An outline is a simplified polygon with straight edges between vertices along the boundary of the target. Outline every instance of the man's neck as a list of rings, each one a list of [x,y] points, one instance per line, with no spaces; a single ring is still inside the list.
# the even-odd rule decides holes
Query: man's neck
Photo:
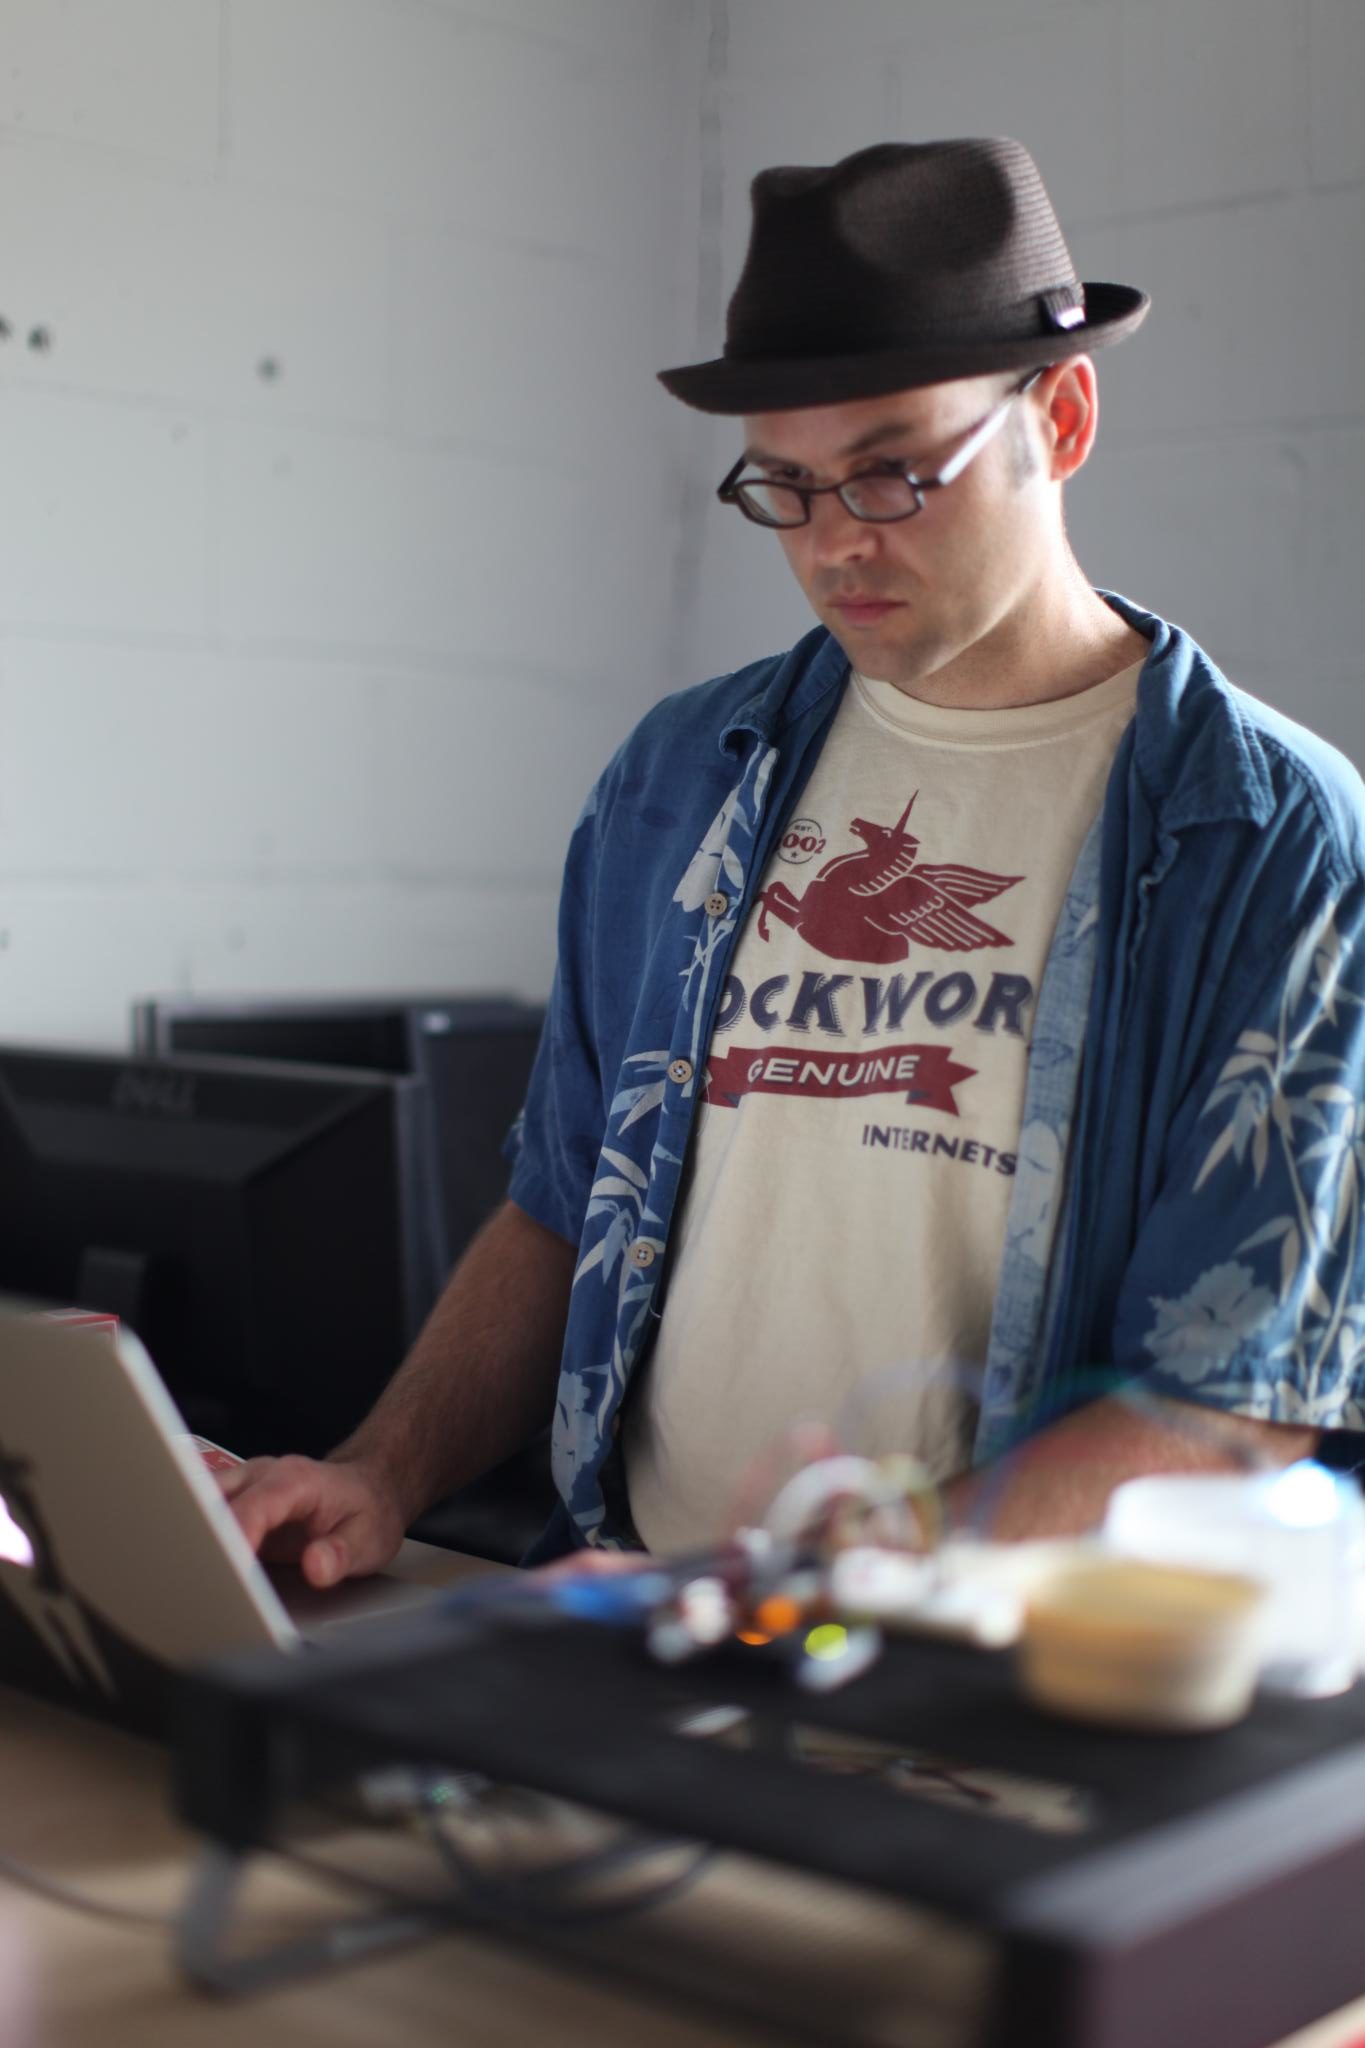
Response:
[[[1151,644],[1095,592],[1073,563],[1074,572],[1041,584],[984,636],[937,671],[898,686],[917,700],[947,708],[997,711],[1067,698],[1097,685],[1147,656]]]

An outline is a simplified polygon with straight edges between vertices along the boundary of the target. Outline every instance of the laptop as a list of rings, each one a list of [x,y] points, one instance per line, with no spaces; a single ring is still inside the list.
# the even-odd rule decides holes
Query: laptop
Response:
[[[49,1321],[15,1304],[0,1304],[0,1680],[147,1732],[165,1733],[175,1672],[212,1656],[248,1649],[298,1650],[323,1637],[434,1598],[445,1554],[406,1544],[392,1571],[324,1593],[308,1586],[293,1568],[267,1569],[258,1562],[139,1340],[125,1328],[114,1334]]]

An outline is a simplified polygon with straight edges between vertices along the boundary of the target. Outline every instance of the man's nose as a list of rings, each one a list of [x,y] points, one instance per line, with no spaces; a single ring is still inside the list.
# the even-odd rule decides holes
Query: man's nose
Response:
[[[878,537],[875,523],[857,520],[835,493],[810,500],[810,545],[818,560],[827,564],[840,564],[868,559],[877,551]]]

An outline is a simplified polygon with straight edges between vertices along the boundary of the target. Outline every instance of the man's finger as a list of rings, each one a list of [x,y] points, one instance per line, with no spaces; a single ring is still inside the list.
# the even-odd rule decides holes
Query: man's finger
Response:
[[[206,1466],[225,1498],[231,1499],[260,1476],[269,1461],[257,1459],[235,1464],[229,1467]]]
[[[350,1555],[344,1542],[336,1537],[309,1542],[300,1555],[299,1566],[303,1575],[311,1585],[320,1589],[333,1586],[346,1576],[350,1567]]]
[[[381,1524],[367,1506],[342,1514],[328,1530],[319,1532],[302,1548],[299,1559],[300,1569],[311,1584],[320,1587],[332,1586],[348,1576],[365,1576],[381,1569],[391,1556],[396,1545],[385,1545]]]
[[[257,1475],[256,1479],[229,1498],[232,1509],[253,1548],[258,1550],[266,1537],[273,1531],[291,1523],[309,1524],[317,1514],[320,1504],[319,1469],[305,1460],[282,1459]]]

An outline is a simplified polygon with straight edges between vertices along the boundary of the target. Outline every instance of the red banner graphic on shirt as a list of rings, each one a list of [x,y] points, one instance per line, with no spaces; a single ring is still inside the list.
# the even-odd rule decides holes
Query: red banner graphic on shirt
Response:
[[[704,1100],[720,1106],[734,1106],[748,1093],[768,1093],[829,1099],[844,1099],[887,1093],[901,1094],[906,1102],[955,1116],[960,1114],[952,1090],[978,1071],[954,1062],[949,1050],[939,1045],[902,1044],[851,1055],[812,1053],[809,1047],[735,1048],[709,1063]]]

